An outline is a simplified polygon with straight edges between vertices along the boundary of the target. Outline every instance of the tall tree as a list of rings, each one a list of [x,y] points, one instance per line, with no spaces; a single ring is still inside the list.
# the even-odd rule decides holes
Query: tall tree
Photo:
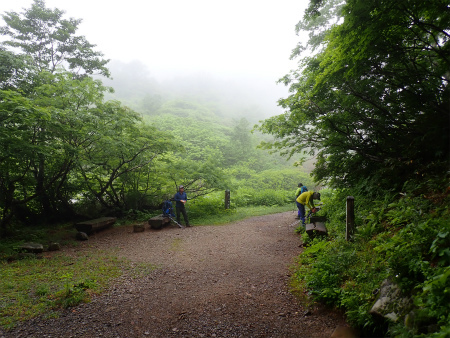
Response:
[[[400,186],[405,180],[421,177],[428,173],[445,171],[448,165],[449,156],[450,98],[448,85],[450,64],[450,8],[445,0],[411,0],[399,2],[348,0],[341,12],[342,19],[328,30],[323,41],[324,49],[313,56],[303,58],[300,70],[282,79],[290,85],[292,94],[278,103],[287,110],[285,114],[267,120],[259,127],[262,131],[276,136],[277,140],[267,146],[293,153],[308,151],[318,156],[314,174],[316,179],[326,181],[336,186],[345,186],[353,184],[363,178],[370,178],[378,185],[384,187]],[[311,0],[317,5],[311,16],[305,16],[302,27],[308,27],[308,22],[317,18],[328,1]]]
[[[6,12],[2,16],[7,26],[0,27],[0,35],[9,36],[9,40],[2,42],[3,46],[21,50],[24,54],[29,56],[32,63],[39,71],[48,71],[53,73],[60,68],[71,72],[77,76],[97,73],[109,77],[109,71],[105,66],[109,60],[102,59],[103,54],[94,50],[95,45],[88,42],[85,37],[75,34],[82,19],[63,19],[64,11],[46,8],[45,0],[34,0],[32,7],[19,14],[15,12]]]
[[[33,164],[39,162],[39,158],[54,153],[57,149],[52,145],[40,142],[43,138],[40,133],[50,121],[50,114],[47,109],[35,106],[31,101],[12,91],[0,91],[0,213],[0,230],[4,230],[9,222],[17,211],[18,207],[23,206],[37,197],[34,181]],[[49,178],[49,182],[57,178]]]

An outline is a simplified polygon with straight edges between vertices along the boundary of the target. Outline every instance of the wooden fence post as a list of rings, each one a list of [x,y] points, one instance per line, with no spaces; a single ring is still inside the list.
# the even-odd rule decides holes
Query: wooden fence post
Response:
[[[226,190],[225,193],[225,209],[230,209],[230,190]]]
[[[353,235],[355,227],[354,203],[354,197],[352,196],[348,196],[346,202],[346,241],[350,241]]]

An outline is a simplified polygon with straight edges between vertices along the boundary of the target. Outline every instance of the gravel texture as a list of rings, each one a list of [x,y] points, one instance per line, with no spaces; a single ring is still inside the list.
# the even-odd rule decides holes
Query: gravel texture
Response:
[[[151,230],[147,225],[145,231],[134,233],[132,226],[109,229],[92,236],[77,248],[62,248],[69,255],[71,250],[99,250],[115,248],[118,255],[125,257],[136,263],[145,262],[154,264],[159,267],[143,278],[122,277],[108,290],[88,303],[63,311],[59,318],[45,320],[38,318],[22,323],[13,330],[6,332],[0,331],[0,338],[15,337],[109,337],[113,338],[142,337],[329,337],[337,326],[346,326],[343,316],[338,312],[316,306],[307,306],[289,292],[290,267],[301,251],[301,237],[294,232],[295,212],[256,217],[221,226],[197,226],[181,229],[174,225],[158,230]]]

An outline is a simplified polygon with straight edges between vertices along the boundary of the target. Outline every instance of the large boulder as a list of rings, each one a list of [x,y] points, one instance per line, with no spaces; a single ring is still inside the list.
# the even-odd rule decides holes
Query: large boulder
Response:
[[[77,223],[75,225],[76,230],[80,232],[87,233],[85,234],[90,235],[93,233],[107,228],[111,226],[115,223],[116,219],[115,217],[103,217],[95,219]]]
[[[38,253],[42,253],[44,250],[44,248],[42,244],[33,242],[28,242],[23,244],[19,247],[20,252],[21,251],[37,254]]]
[[[170,218],[165,216],[161,214],[161,215],[156,216],[149,219],[148,222],[149,224],[151,229],[155,229],[158,230],[162,228],[163,226],[171,224],[170,223]]]
[[[402,295],[399,287],[388,279],[383,281],[383,282],[380,288],[379,295],[373,306],[370,311],[370,314],[388,319],[396,323],[400,318],[404,318],[411,310],[412,306],[412,302],[410,298]]]

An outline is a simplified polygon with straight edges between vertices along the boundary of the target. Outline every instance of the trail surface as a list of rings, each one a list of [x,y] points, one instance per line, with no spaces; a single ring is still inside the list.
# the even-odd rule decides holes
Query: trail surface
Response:
[[[71,250],[104,250],[115,248],[117,255],[126,257],[136,264],[143,262],[155,264],[158,268],[142,278],[123,277],[106,292],[89,303],[64,311],[59,318],[47,320],[37,319],[25,322],[10,332],[0,332],[0,337],[109,337],[113,338],[154,337],[329,337],[337,326],[345,326],[345,321],[339,313],[321,308],[308,308],[289,292],[290,267],[301,250],[301,237],[294,233],[294,213],[286,213],[257,217],[221,226],[203,226],[181,229],[172,225],[160,230],[149,230],[147,225],[145,232],[133,233],[132,227],[114,228],[91,236],[89,240],[76,249],[64,249],[68,255]]]

